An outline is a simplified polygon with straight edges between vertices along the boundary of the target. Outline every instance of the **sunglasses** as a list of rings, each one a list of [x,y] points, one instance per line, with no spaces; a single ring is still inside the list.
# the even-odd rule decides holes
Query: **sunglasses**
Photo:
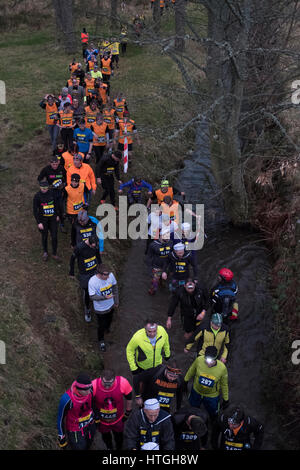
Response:
[[[103,273],[98,273],[103,276],[108,276],[109,274],[109,272],[101,272]]]

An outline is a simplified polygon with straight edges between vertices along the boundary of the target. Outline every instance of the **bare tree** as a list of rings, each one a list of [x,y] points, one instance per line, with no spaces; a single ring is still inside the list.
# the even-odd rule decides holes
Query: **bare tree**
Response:
[[[185,45],[184,37],[185,35],[185,27],[186,5],[186,0],[176,0],[175,7],[175,35],[176,33],[175,40],[175,51],[180,52],[184,51]]]
[[[116,24],[118,16],[118,0],[111,0],[111,16],[110,20],[111,24],[111,29],[113,32],[113,30],[116,26]]]
[[[75,33],[73,25],[73,0],[52,0],[53,5],[55,13],[56,26],[58,35],[61,39],[63,43],[65,49],[67,53],[73,54],[76,50],[76,40]]]

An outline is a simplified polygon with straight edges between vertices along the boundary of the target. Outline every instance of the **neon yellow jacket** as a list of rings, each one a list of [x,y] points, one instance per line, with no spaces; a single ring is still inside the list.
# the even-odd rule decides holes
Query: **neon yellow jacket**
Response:
[[[158,325],[157,330],[156,343],[153,347],[146,333],[145,328],[140,329],[133,335],[126,348],[126,355],[131,371],[135,371],[139,367],[145,370],[162,364],[162,356],[168,359],[170,356],[170,351],[169,338],[167,332],[162,326]]]
[[[193,386],[194,390],[199,394],[204,396],[213,398],[219,396],[221,391],[224,400],[228,401],[228,374],[226,366],[221,361],[217,360],[217,364],[209,368],[205,362],[205,356],[198,356],[192,364],[185,375],[184,380],[187,382],[194,377]]]

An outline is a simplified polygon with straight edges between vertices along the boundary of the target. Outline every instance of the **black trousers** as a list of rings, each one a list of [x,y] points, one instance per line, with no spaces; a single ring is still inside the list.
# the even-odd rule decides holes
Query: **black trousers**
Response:
[[[114,313],[114,308],[112,308],[108,313],[100,314],[96,311],[94,312],[97,313],[98,331],[98,341],[103,341],[104,339],[104,333],[108,331],[112,321],[113,311]]]
[[[45,216],[42,223],[43,223],[44,230],[40,230],[42,237],[42,243],[43,251],[48,254],[48,232],[50,232],[52,245],[52,251],[53,255],[57,255],[57,230],[58,224],[57,226],[56,216],[52,216],[47,218]]]
[[[61,131],[61,135],[64,145],[64,150],[66,151],[71,149],[73,144],[73,128],[62,128]]]
[[[95,153],[96,159],[96,165],[98,164],[102,157],[105,150],[105,145],[101,146],[95,146],[94,144],[93,149]]]
[[[104,176],[101,178],[103,190],[102,200],[103,199],[104,201],[109,194],[111,204],[115,206],[115,198],[114,181],[114,177],[112,174],[111,176],[107,175],[108,176]]]
[[[67,434],[69,444],[72,450],[89,450],[90,447],[93,441],[96,429],[96,426],[93,422],[92,424],[88,426],[81,431],[72,432],[68,431]]]
[[[122,432],[110,431],[112,432],[101,433],[102,437],[103,440],[108,449],[112,449],[113,443],[112,437],[114,436],[115,441],[116,445],[116,450],[122,450],[123,442],[123,432]]]

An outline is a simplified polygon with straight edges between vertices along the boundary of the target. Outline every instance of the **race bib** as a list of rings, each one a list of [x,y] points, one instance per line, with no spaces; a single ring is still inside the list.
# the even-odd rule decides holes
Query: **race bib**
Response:
[[[45,206],[43,206],[44,217],[45,216],[53,216],[54,214],[54,205],[53,203],[51,204],[51,203]]]
[[[92,414],[92,412],[89,413],[89,414],[85,416],[78,419],[79,423],[79,427],[82,428],[83,428],[90,424],[93,419]]]
[[[202,386],[210,388],[213,388],[215,384],[215,377],[205,374],[204,374],[199,377],[199,384]]]
[[[160,391],[157,396],[157,398],[159,402],[162,407],[169,407],[172,399],[174,397],[174,393],[171,393]]]
[[[92,269],[96,266],[97,262],[96,260],[96,256],[90,258],[89,259],[85,259],[84,262],[85,266],[85,270],[88,271]]]
[[[81,202],[73,204],[73,209],[74,211],[78,211],[83,206],[83,202],[81,200]]]

